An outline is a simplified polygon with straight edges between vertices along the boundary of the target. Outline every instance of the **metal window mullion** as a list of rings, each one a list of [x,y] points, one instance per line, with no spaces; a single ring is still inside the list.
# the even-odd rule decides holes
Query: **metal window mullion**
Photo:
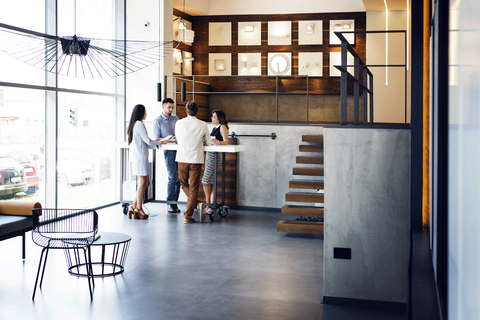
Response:
[[[342,71],[341,74],[341,104],[340,125],[347,125],[347,71]],[[343,66],[347,65],[347,42],[343,40],[342,39],[341,50],[341,65]]]
[[[368,122],[368,114],[367,109],[368,111],[367,104],[367,100],[368,95],[366,87],[368,87],[368,82],[367,73],[364,67],[363,70],[363,85],[364,83],[363,92],[363,125],[366,126]]]
[[[354,124],[355,126],[359,125],[359,66],[358,68],[359,62],[359,58],[355,56],[354,61],[355,66],[354,69],[354,76],[356,80],[354,84]]]
[[[370,125],[373,125],[374,121],[373,113],[374,101],[373,82],[373,74],[370,74],[369,81],[369,88],[371,93],[370,94],[370,111],[369,109],[370,115]]]

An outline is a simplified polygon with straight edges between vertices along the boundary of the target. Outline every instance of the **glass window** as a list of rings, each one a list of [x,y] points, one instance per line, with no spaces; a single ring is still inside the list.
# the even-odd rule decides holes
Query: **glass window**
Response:
[[[58,156],[57,169],[58,195],[58,207],[68,208],[89,207],[115,202],[115,183],[113,171],[115,164],[115,151],[114,147],[115,137],[115,98],[92,95],[65,93],[59,93],[58,124]],[[88,126],[83,125],[88,122]]]
[[[26,199],[44,202],[44,173],[45,117],[45,91],[36,90],[0,87],[0,199]]]
[[[2,23],[18,27],[43,33],[45,32],[45,0],[24,0],[20,1],[0,0],[0,20]]]
[[[45,0],[30,0],[16,1],[0,0],[0,22],[9,25],[43,33],[45,32]],[[45,79],[44,71],[38,68],[33,67],[6,54],[0,51],[0,81],[7,82],[28,84],[37,85],[44,85]],[[5,29],[0,29],[0,39],[3,45],[16,45],[20,48],[25,48],[22,37],[5,31]]]

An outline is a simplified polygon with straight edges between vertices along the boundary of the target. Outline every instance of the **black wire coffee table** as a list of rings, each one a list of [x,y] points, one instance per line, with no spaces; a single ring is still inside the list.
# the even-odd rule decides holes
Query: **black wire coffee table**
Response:
[[[100,237],[90,245],[93,276],[98,277],[114,276],[123,272],[126,259],[131,239],[131,236],[126,234],[113,232],[99,232]],[[74,275],[87,277],[87,266],[86,261],[82,260],[78,250],[74,249],[65,250],[65,254],[69,273]],[[98,252],[97,248],[101,249],[101,253]],[[100,259],[98,259],[98,255],[100,255]]]

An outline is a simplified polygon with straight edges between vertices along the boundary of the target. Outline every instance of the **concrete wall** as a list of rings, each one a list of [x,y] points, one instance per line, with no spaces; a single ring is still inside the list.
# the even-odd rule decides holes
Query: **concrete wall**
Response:
[[[325,199],[324,286],[324,296],[329,297],[380,301],[384,302],[407,303],[407,273],[409,238],[410,179],[410,130],[405,129],[343,128],[332,128],[324,127]],[[351,248],[351,260],[333,259],[333,247]]]
[[[288,181],[294,178],[292,171],[295,164],[295,157],[300,154],[298,150],[301,143],[301,136],[305,134],[323,134],[323,128],[319,126],[298,126],[276,125],[262,125],[232,124],[229,131],[237,134],[262,135],[269,135],[276,132],[277,139],[265,138],[239,137],[238,143],[246,146],[246,150],[239,154],[237,184],[237,205],[242,206],[281,208],[285,203],[285,194],[289,191]]]

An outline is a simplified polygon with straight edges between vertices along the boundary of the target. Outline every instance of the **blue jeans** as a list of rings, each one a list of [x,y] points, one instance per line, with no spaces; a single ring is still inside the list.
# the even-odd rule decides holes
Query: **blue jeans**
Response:
[[[167,201],[178,201],[180,190],[180,183],[178,177],[178,166],[175,160],[176,156],[176,150],[164,150],[164,157],[166,165],[168,175],[167,194]]]

